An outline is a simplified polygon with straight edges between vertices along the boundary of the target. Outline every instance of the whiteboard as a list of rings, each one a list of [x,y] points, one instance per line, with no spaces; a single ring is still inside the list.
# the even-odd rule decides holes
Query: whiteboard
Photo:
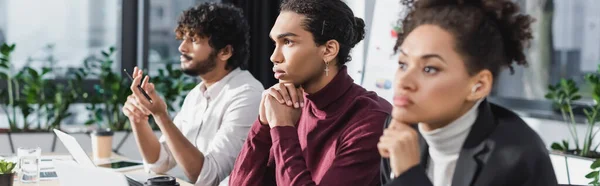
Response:
[[[376,0],[375,5],[374,14],[372,18],[372,23],[370,35],[370,40],[367,52],[367,59],[365,63],[364,79],[362,86],[368,90],[374,91],[380,96],[390,102],[393,100],[393,83],[394,75],[398,67],[397,60],[397,55],[395,55],[393,50],[397,37],[397,23],[401,13],[404,13],[405,8],[403,8],[397,0]]]

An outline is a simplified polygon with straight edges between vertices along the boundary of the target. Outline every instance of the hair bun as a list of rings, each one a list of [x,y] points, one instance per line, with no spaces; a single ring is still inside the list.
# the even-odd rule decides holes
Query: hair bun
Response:
[[[532,30],[530,25],[536,20],[530,16],[519,13],[519,7],[513,2],[509,0],[480,0],[482,3],[482,9],[489,17],[491,19],[496,22],[504,42],[504,49],[508,58],[506,65],[512,69],[511,65],[514,61],[517,65],[527,65],[526,55],[523,52],[525,48],[529,47],[530,42],[533,37]]]
[[[354,23],[353,24],[354,36],[352,44],[353,47],[355,45],[364,39],[365,35],[365,23],[363,19],[358,17],[354,17],[353,20]]]

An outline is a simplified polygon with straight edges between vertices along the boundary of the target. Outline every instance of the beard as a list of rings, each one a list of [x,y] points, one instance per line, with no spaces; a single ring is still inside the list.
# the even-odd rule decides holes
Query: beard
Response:
[[[190,76],[196,76],[203,75],[215,69],[217,63],[216,59],[217,53],[216,51],[212,51],[209,55],[207,59],[201,60],[193,60],[193,58],[185,54],[182,54],[183,57],[190,61],[191,64],[187,67],[182,66],[182,72]]]

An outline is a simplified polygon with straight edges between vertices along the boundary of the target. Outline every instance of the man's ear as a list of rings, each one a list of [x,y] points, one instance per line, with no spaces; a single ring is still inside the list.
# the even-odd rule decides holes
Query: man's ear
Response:
[[[228,45],[221,49],[220,49],[217,55],[218,58],[222,61],[227,61],[233,54],[233,49],[231,45]]]
[[[340,46],[339,42],[335,40],[328,40],[323,46],[323,61],[326,62],[332,62],[337,56],[339,52]]]

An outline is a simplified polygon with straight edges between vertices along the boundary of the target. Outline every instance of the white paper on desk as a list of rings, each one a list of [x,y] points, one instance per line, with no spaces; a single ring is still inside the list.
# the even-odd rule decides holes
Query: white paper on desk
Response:
[[[55,167],[53,162],[56,160],[70,161],[74,161],[70,155],[65,155],[61,156],[41,156],[40,163],[40,169],[42,172],[45,171],[52,171],[56,168]]]
[[[57,175],[56,177],[43,177],[41,176],[42,174],[56,172],[55,168],[54,161],[58,160],[63,161],[69,161],[75,163],[75,162],[70,155],[62,155],[58,156],[42,156],[40,160],[40,180],[44,181],[49,180],[56,180],[58,179]]]

